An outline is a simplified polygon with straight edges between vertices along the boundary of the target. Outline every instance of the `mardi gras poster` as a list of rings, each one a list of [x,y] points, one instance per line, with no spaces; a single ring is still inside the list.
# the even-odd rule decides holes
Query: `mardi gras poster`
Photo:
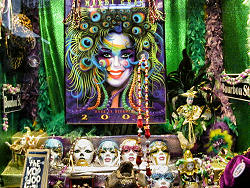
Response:
[[[163,1],[141,0],[84,0],[80,1],[76,0],[65,0],[65,77],[66,111],[66,123],[71,124],[129,124],[136,123],[138,112],[138,103],[140,102],[140,109],[143,115],[147,104],[150,118],[150,123],[161,123],[165,122],[165,109],[166,103],[165,76],[164,32],[163,21],[156,18],[162,16],[163,6]]]

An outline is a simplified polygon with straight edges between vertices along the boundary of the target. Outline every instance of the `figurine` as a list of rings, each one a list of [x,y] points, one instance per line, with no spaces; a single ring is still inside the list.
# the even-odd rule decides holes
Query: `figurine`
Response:
[[[112,172],[112,174],[108,176],[105,183],[105,187],[112,188],[116,188],[141,187],[145,187],[147,184],[146,177],[145,175],[141,173],[137,173],[133,168],[133,164],[131,162],[127,161],[123,162],[122,162],[119,167],[116,171]]]
[[[138,144],[137,140],[133,139],[126,139],[121,143],[120,147],[122,160],[125,161],[129,161],[134,165],[136,165],[136,161],[137,155],[140,151],[140,148]]]
[[[25,157],[24,156],[27,151],[29,149],[37,149],[42,146],[43,141],[47,136],[47,134],[43,132],[32,132],[29,127],[25,127],[23,128],[27,130],[26,134],[25,132],[22,137],[17,139],[11,144],[7,142],[4,143],[7,144],[12,151],[14,156],[13,157],[13,162],[18,162],[16,163],[20,166],[23,166]],[[21,161],[19,160],[20,156],[23,156],[23,157],[21,157]]]
[[[45,143],[45,146],[43,146],[47,149],[50,149],[51,150],[50,154],[51,152],[50,159],[50,165],[53,169],[53,167],[61,166],[62,164],[61,162],[63,154],[63,145],[61,141],[57,139],[51,138],[52,139],[48,139]]]
[[[175,127],[173,128],[177,128],[176,126],[182,118],[183,120],[182,125],[178,128],[182,131],[178,132],[178,137],[180,141],[182,149],[189,149],[193,148],[193,147],[196,142],[196,138],[197,140],[195,133],[196,132],[194,126],[198,126],[199,123],[202,128],[200,129],[206,130],[205,122],[203,121],[202,121],[198,123],[198,120],[209,120],[211,117],[211,112],[209,108],[206,109],[204,113],[203,112],[203,108],[205,107],[200,107],[196,105],[193,105],[193,100],[196,96],[197,91],[193,91],[194,87],[192,87],[192,88],[182,95],[183,96],[187,97],[187,101],[186,99],[187,104],[180,106],[177,110],[178,117],[174,112],[172,116],[174,117],[175,121]]]
[[[149,148],[151,160],[154,165],[165,165],[167,166],[170,159],[170,156],[166,142],[159,140],[155,141],[154,141],[150,144]]]
[[[184,154],[184,159],[181,159],[177,161],[176,166],[178,167],[178,171],[180,176],[181,182],[183,188],[196,188],[200,187],[201,181],[201,169],[202,161],[197,158],[193,158],[192,154],[190,150],[186,150]]]
[[[95,150],[93,145],[89,140],[81,138],[75,141],[72,146],[70,156],[71,154],[71,162],[73,162],[73,165],[80,166],[88,166],[93,162],[94,158]]]
[[[102,166],[106,166],[110,167],[114,166],[118,166],[120,162],[120,153],[118,145],[113,141],[107,140],[102,142],[101,143],[97,149],[98,163]]]

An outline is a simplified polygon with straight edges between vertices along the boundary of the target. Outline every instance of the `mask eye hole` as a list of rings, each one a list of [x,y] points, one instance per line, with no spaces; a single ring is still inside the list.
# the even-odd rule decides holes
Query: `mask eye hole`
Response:
[[[143,42],[143,44],[144,48],[149,49],[150,45],[150,42],[146,40],[146,41]]]
[[[85,150],[86,153],[91,153],[93,151],[89,150]]]
[[[130,26],[130,22],[124,22],[123,25],[124,28],[128,28]]]
[[[105,27],[109,27],[109,23],[107,22],[103,22],[103,26]]]
[[[75,150],[74,153],[80,153],[80,150]]]

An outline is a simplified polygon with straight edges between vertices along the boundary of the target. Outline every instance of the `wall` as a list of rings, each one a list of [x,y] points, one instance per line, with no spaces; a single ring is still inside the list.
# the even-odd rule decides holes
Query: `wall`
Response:
[[[249,58],[247,54],[248,49],[247,48],[247,19],[249,12],[249,6],[250,2],[248,0],[248,6],[243,4],[243,0],[223,0],[222,5],[222,16],[223,22],[224,40],[223,44],[224,60],[224,64],[226,73],[240,73],[249,67]],[[236,142],[236,151],[239,152],[246,150],[250,145],[250,110],[248,102],[241,101],[230,99],[231,105],[237,120],[238,129],[239,135]]]

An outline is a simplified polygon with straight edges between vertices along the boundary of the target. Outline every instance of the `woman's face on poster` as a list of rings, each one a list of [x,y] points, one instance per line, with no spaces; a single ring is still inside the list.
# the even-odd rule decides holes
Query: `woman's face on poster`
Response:
[[[106,68],[108,75],[107,79],[107,83],[113,87],[121,87],[129,78],[132,72],[132,66],[127,66],[131,64],[129,63],[135,61],[135,49],[134,51],[132,42],[128,36],[122,33],[117,33],[113,32],[106,36],[103,40],[101,45],[100,46],[97,59],[100,65],[101,65]]]

